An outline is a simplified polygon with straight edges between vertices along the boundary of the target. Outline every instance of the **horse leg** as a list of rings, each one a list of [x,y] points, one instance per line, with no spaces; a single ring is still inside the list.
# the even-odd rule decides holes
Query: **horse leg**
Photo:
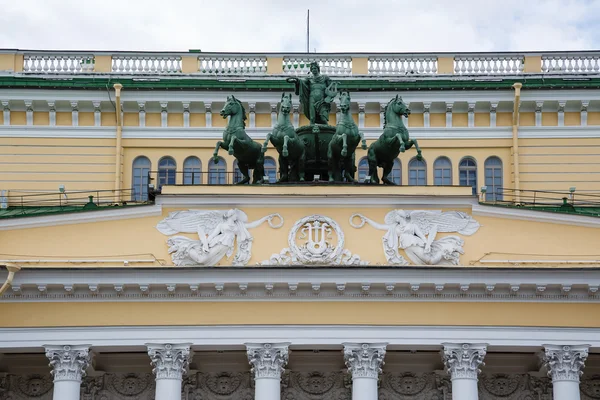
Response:
[[[355,180],[353,174],[354,164],[353,160],[354,161],[353,157],[346,157],[344,160],[344,178],[345,176],[347,182],[355,182]]]
[[[287,157],[289,156],[288,145],[289,140],[289,136],[285,135],[287,136],[284,136],[284,140],[282,152],[283,157]]]
[[[377,158],[375,152],[375,148],[374,150],[375,143],[369,147],[369,148],[367,156],[368,158],[369,171],[370,179],[370,183],[375,184],[379,184],[379,181],[377,169]]]
[[[238,163],[238,167],[240,171],[243,176],[243,179],[239,182],[236,184],[246,184],[250,182],[249,169],[249,168],[248,164],[244,164]]]
[[[417,156],[416,158],[420,161],[424,160],[423,159],[421,150],[416,139],[411,139],[412,145],[413,143],[417,151]]]
[[[394,136],[398,139],[398,140],[400,144],[400,152],[405,152],[405,143],[403,139],[401,134],[399,133]]]
[[[230,155],[234,155],[234,145],[237,140],[238,139],[234,136],[232,136],[232,137],[229,144],[228,150],[228,154]]]
[[[334,175],[335,161],[336,161],[334,158],[332,144],[333,146],[335,139],[335,135],[330,142],[328,148],[328,170],[329,182],[334,182],[335,180]]]
[[[216,146],[213,155],[213,160],[216,165],[219,161],[218,152],[220,147],[222,147],[224,149],[226,149],[224,145],[224,142],[220,141],[219,140],[216,144]]]
[[[297,161],[296,161],[299,178],[300,181],[303,182],[305,181],[305,166],[306,152],[305,147],[303,141],[302,143],[298,137],[298,146],[301,146],[301,154]]]
[[[288,182],[289,180],[289,165],[288,158],[281,155],[280,155],[278,159],[280,168],[280,178],[277,182]]]
[[[263,144],[262,148],[262,152],[263,154],[266,153],[268,145],[268,144],[271,139],[272,134],[270,133],[268,134],[267,134],[265,142]]]
[[[342,157],[346,157],[348,152],[347,138],[347,134],[345,133],[344,133],[340,136],[342,136],[342,140],[343,146],[342,145],[341,155]]]
[[[393,162],[389,163],[386,163],[384,166],[383,171],[383,175],[382,180],[384,184],[391,185],[395,185],[395,183],[388,178],[388,177],[391,172],[393,168]]]

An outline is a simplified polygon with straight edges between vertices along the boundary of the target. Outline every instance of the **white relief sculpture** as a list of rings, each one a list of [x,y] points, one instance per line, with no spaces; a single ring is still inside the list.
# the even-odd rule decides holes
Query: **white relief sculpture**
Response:
[[[349,250],[344,249],[345,241],[344,234],[337,222],[330,218],[320,215],[311,215],[297,221],[290,231],[288,238],[288,248],[284,248],[279,254],[273,254],[269,260],[263,261],[260,265],[367,265],[368,261],[362,261],[358,255],[353,255]]]
[[[242,266],[247,264],[251,257],[251,250],[253,238],[248,229],[256,228],[266,221],[273,228],[280,228],[283,224],[283,219],[280,214],[274,213],[253,222],[248,222],[248,217],[244,212],[238,209],[228,210],[190,210],[173,212],[157,225],[157,230],[166,235],[173,235],[179,233],[197,233],[200,240],[195,240],[182,236],[173,236],[167,240],[173,263],[177,266],[214,266],[224,257],[231,258],[235,249],[236,253],[231,264],[237,266]],[[279,218],[279,224],[273,224],[273,218]]]
[[[481,225],[469,215],[465,213],[456,211],[447,212],[437,211],[415,211],[393,210],[386,215],[384,224],[377,223],[361,214],[353,214],[350,218],[350,224],[355,228],[361,228],[367,223],[377,229],[387,231],[382,239],[384,252],[389,265],[408,265],[408,261],[399,253],[399,249],[403,250],[411,261],[417,265],[458,265],[460,255],[464,253],[463,248],[464,242],[460,237],[453,235],[444,237],[436,240],[437,232],[455,232],[468,236],[474,234]],[[354,224],[354,218],[360,218],[360,223]]]

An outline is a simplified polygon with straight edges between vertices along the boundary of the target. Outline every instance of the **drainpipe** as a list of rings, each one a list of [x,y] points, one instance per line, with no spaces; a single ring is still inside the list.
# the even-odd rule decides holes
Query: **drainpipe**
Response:
[[[514,199],[516,204],[520,203],[520,185],[519,162],[519,154],[518,131],[519,122],[520,104],[520,99],[521,93],[522,83],[517,82],[512,86],[515,90],[514,99],[513,122],[512,127],[512,131],[513,143],[512,148],[514,180],[514,184],[515,194]]]
[[[9,273],[7,278],[5,282],[0,289],[0,296],[2,296],[5,291],[11,286],[16,272],[20,271],[21,268],[17,266],[13,265],[6,265],[6,267]]]
[[[114,188],[115,192],[115,198],[117,202],[121,202],[121,180],[122,158],[122,129],[121,100],[121,90],[123,87],[121,83],[114,84],[116,102],[115,100],[116,108],[116,147],[115,151],[116,155],[115,168],[115,184]]]

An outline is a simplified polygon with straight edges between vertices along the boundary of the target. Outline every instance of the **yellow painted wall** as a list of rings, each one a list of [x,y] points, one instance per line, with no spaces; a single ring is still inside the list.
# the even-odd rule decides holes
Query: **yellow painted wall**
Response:
[[[600,125],[600,112],[588,112],[588,125]]]
[[[379,127],[380,125],[380,114],[376,113],[365,113],[365,127]]]
[[[446,114],[444,113],[430,113],[430,126],[433,127],[445,127],[446,125]]]
[[[466,113],[453,113],[452,120],[452,126],[455,127],[467,127],[468,125],[468,114]]]
[[[56,112],[56,125],[59,126],[72,126],[72,113],[70,112]]]
[[[512,112],[497,112],[496,120],[496,124],[498,127],[507,126],[512,126]],[[519,114],[522,116],[524,113]]]
[[[131,326],[169,326],[264,325],[360,325],[383,326],[503,326],[600,328],[600,304],[496,303],[422,302],[323,302],[148,302],[36,303],[0,304],[0,328],[42,327]],[[562,318],[556,318],[557,312]]]
[[[205,127],[206,125],[206,114],[194,113],[190,113],[190,126],[193,127]]]
[[[490,125],[490,114],[488,113],[475,113],[475,126],[478,127],[489,127]]]
[[[558,124],[558,113],[556,112],[543,112],[542,115],[542,126],[557,126]]]
[[[535,113],[533,112],[522,112],[520,113],[519,114],[519,125],[522,126],[535,126]],[[507,126],[511,126],[512,124],[512,113],[509,113],[511,119]]]
[[[167,118],[167,122],[169,127],[183,127],[183,114],[181,113],[169,113]]]
[[[579,112],[565,112],[564,115],[564,122],[565,126],[579,126],[581,123],[581,113]]]
[[[271,127],[271,114],[261,113],[257,113],[255,117],[256,128],[257,127]]]
[[[10,119],[11,125],[26,125],[26,112],[24,111],[12,111],[10,114]]]
[[[101,125],[104,126],[116,126],[116,114],[113,112],[102,112],[101,115]]]
[[[79,115],[79,125],[82,126],[94,126],[95,122],[95,117],[93,112],[80,112]]]
[[[419,113],[414,113],[416,114],[411,114],[408,119],[408,126],[411,127],[423,127],[424,125],[424,118],[423,114]]]
[[[123,118],[123,126],[139,126],[139,113],[124,113]]]
[[[146,113],[146,126],[149,127],[160,127],[161,125],[161,114],[159,113]]]
[[[33,121],[34,125],[46,126],[49,125],[49,113],[43,112],[34,112],[33,115]]]

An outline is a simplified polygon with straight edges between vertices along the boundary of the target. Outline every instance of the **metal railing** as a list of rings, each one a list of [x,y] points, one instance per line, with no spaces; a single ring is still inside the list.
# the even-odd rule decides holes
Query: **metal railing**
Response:
[[[581,214],[600,217],[600,193],[579,193],[575,190],[571,191],[552,191],[530,190],[519,190],[507,188],[498,188],[490,193],[482,193],[483,198],[481,202],[484,204],[490,204],[502,206],[523,208],[566,213]]]

